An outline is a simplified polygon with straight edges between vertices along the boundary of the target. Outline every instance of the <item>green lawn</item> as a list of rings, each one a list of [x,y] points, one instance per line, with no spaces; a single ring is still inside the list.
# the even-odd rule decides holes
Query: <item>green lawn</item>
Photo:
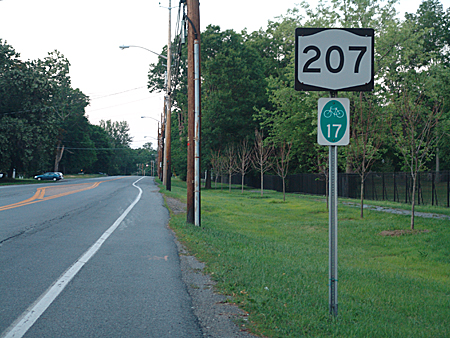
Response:
[[[186,224],[186,214],[173,215],[170,224],[178,237],[198,259],[206,263],[208,272],[217,282],[217,291],[234,296],[234,302],[249,313],[248,321],[242,324],[257,334],[271,337],[450,337],[450,221],[416,218],[416,229],[430,231],[396,237],[380,236],[382,230],[409,229],[410,217],[365,210],[365,219],[359,219],[359,208],[339,205],[338,218],[339,282],[338,289],[339,311],[338,319],[331,318],[328,312],[328,214],[324,197],[319,197],[288,194],[284,204],[280,193],[266,191],[262,199],[257,191],[246,190],[242,195],[239,189],[202,190],[202,228]],[[172,183],[172,192],[161,190],[164,194],[186,201],[186,190],[184,182],[174,179]],[[390,207],[399,207],[394,202]]]

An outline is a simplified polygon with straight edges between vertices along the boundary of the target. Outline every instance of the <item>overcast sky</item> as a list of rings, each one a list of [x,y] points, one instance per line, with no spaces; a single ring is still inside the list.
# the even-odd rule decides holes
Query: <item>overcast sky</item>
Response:
[[[146,87],[149,64],[157,62],[158,56],[140,48],[119,49],[119,45],[135,45],[144,47],[159,53],[167,43],[169,10],[159,6],[169,6],[169,0],[76,0],[0,0],[0,38],[7,41],[20,54],[23,60],[43,58],[50,52],[57,49],[71,62],[70,74],[74,88],[78,88],[91,98],[91,105],[85,109],[91,123],[98,124],[99,120],[128,121],[133,139],[132,147],[137,148],[150,141],[154,144],[157,136],[157,127],[163,108],[163,93],[149,93]],[[203,0],[200,6],[201,32],[210,24],[219,25],[222,30],[233,29],[238,32],[245,28],[250,32],[266,26],[268,21],[284,13],[301,1],[283,0],[229,0],[225,1]],[[398,11],[403,19],[404,12],[415,12],[422,0],[400,0]],[[178,8],[172,10],[172,28],[174,32],[177,20]],[[445,10],[449,6],[450,0],[441,0]],[[318,0],[313,0],[308,2],[314,7]],[[179,0],[172,0],[172,6],[178,5]],[[141,116],[149,116],[153,118],[142,119]]]

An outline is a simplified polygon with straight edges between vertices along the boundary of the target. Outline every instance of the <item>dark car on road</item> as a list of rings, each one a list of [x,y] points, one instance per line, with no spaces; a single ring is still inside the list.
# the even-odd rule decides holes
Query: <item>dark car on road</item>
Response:
[[[51,180],[55,181],[63,179],[63,174],[59,172],[47,172],[45,173],[40,175],[36,175],[34,178],[38,180]]]

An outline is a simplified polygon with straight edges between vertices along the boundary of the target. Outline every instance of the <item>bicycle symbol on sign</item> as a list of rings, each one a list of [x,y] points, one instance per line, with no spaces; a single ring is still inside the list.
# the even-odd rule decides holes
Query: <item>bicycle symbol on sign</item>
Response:
[[[323,112],[323,114],[325,118],[329,118],[333,116],[335,116],[338,118],[343,118],[344,116],[344,111],[340,110],[335,107],[330,107],[330,109]]]

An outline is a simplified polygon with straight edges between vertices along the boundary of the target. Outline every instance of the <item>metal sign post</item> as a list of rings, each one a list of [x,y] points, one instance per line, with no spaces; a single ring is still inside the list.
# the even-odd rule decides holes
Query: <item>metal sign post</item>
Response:
[[[338,272],[337,267],[338,263],[337,248],[337,146],[329,146],[329,313],[337,317],[338,313],[338,299],[337,295],[338,285]]]
[[[337,145],[330,145],[329,148],[329,313],[336,317],[338,314],[338,268],[337,235],[337,227],[338,223],[337,212],[338,197],[337,188]],[[339,138],[339,133],[337,132],[332,136],[333,132],[328,133],[331,128],[327,126],[327,137],[329,138],[335,136]],[[346,116],[349,121],[349,111],[344,109],[344,116],[340,117],[343,121]],[[349,124],[347,124],[344,132],[348,139],[349,129]],[[318,118],[322,116],[326,119],[324,111],[329,111],[324,108]],[[336,98],[338,92],[331,92],[331,97]],[[341,116],[340,111],[337,107],[335,115]],[[333,109],[329,108],[330,112]],[[333,101],[330,101],[333,105]]]
[[[350,107],[350,103],[348,98],[336,98],[337,92],[332,91],[331,98],[320,98],[318,105],[318,143],[321,145],[329,145],[329,310],[330,314],[337,316],[338,312],[338,302],[337,298],[338,280],[338,275],[337,268],[338,264],[337,241],[337,229],[338,225],[337,208],[338,194],[337,189],[338,185],[337,166],[337,146],[342,145],[348,145],[349,141],[350,117],[349,111]]]
[[[338,193],[337,156],[337,146],[344,146],[349,144],[350,112],[350,103],[348,98],[336,98],[338,91],[372,91],[374,86],[374,30],[369,28],[344,28],[340,29],[330,28],[297,28],[295,34],[296,38],[295,59],[295,89],[302,91],[330,91],[332,98],[320,98],[318,104],[318,144],[329,146],[329,313],[337,317],[338,311],[337,288],[338,279],[337,264],[337,197]]]
[[[337,92],[331,92],[331,98],[323,98],[319,99],[318,122],[318,143],[321,145],[329,145],[329,313],[336,317],[338,313],[338,273],[337,269],[338,263],[337,240],[337,235],[338,219],[337,215],[338,195],[337,189],[338,185],[337,162],[337,145],[347,145],[349,142],[349,99],[343,98],[336,98]]]

